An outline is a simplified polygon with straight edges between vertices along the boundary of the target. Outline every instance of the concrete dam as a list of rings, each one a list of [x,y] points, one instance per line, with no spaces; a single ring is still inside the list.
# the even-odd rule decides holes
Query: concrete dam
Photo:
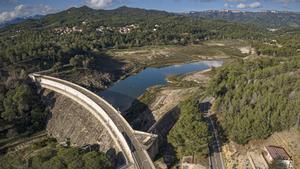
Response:
[[[145,169],[154,169],[155,167],[152,160],[158,152],[158,135],[134,130],[118,111],[106,101],[97,95],[90,91],[80,86],[70,82],[60,79],[48,76],[33,73],[29,75],[32,80],[39,86],[44,89],[47,89],[68,98],[88,111],[90,117],[98,123],[101,123],[101,127],[103,131],[104,135],[100,133],[99,137],[108,138],[105,140],[108,140],[116,150],[117,152],[121,152],[125,160],[124,164],[117,167],[120,168]],[[72,132],[65,132],[65,134],[69,135],[70,140],[72,144]],[[80,132],[75,138],[80,138]],[[94,144],[101,144],[101,141]],[[75,128],[79,126],[71,126]],[[62,131],[65,129],[61,129]],[[97,135],[96,133],[93,135]]]

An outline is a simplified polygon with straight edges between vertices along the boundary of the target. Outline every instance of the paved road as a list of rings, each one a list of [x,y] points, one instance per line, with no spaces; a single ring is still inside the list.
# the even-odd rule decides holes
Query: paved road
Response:
[[[209,125],[209,130],[212,132],[213,136],[213,140],[210,146],[210,156],[211,168],[214,169],[225,169],[225,166],[221,150],[221,145],[219,139],[218,131],[217,131],[215,123],[211,118],[209,115],[206,118],[208,119]]]
[[[123,134],[128,144],[131,149],[134,159],[136,162],[137,168],[142,169],[154,169],[154,165],[147,152],[142,145],[135,136],[134,130],[131,127],[124,119],[120,118],[120,116],[119,112],[106,103],[102,101],[99,97],[90,92],[83,89],[74,84],[66,83],[60,80],[56,82],[58,82],[65,85],[73,88],[91,99],[103,109],[113,121],[118,128]],[[53,80],[52,78],[48,80]],[[42,77],[45,78],[47,77]]]

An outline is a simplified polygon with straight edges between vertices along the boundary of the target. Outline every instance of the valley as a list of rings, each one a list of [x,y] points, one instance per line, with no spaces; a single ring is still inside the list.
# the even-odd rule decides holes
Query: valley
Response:
[[[126,7],[104,10],[82,6],[74,7],[51,14],[5,26],[0,29],[0,169],[16,169],[20,168],[37,169],[69,169],[134,168],[165,169],[169,168],[248,169],[255,168],[273,169],[284,164],[286,168],[299,168],[300,84],[300,43],[299,14],[294,12],[253,12],[211,11],[180,13]],[[274,150],[281,151],[281,156],[274,157]]]

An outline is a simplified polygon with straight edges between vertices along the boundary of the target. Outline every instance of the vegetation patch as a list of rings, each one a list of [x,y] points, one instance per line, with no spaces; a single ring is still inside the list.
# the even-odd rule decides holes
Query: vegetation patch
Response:
[[[83,148],[77,148],[66,146],[62,146],[58,145],[56,141],[52,139],[49,139],[32,145],[26,149],[15,152],[11,152],[3,156],[0,156],[0,169],[16,169],[20,168],[43,169],[76,169],[80,168],[85,169],[107,169],[112,168],[112,164],[107,156],[103,153],[97,151],[90,148],[85,149]]]
[[[0,145],[3,145],[8,142],[15,138],[23,137],[34,133],[38,131],[43,130],[46,124],[48,113],[41,101],[41,96],[38,95],[36,87],[28,80],[24,79],[20,77],[11,77],[4,82],[6,83],[0,83],[0,115],[1,126]]]
[[[188,99],[180,104],[180,115],[179,119],[171,130],[168,136],[168,142],[173,145],[177,154],[177,158],[181,159],[182,157],[187,156],[193,155],[199,157],[208,155],[208,144],[210,140],[210,135],[208,131],[208,125],[203,116],[199,111],[198,106],[198,102],[193,99]]]
[[[253,139],[265,138],[276,131],[281,131],[293,127],[298,123],[300,99],[300,78],[299,74],[300,64],[300,57],[295,57],[289,60],[273,59],[266,58],[264,59],[258,59],[250,61],[236,61],[217,69],[216,73],[210,82],[208,93],[212,94],[216,99],[214,110],[218,112],[218,119],[229,138],[239,143],[244,144]]]

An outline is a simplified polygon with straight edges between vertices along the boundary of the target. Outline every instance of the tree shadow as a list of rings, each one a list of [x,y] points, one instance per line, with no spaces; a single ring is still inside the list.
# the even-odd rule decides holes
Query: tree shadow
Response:
[[[126,164],[126,160],[123,153],[122,152],[118,152],[116,156],[116,161],[115,166],[116,168],[120,168],[122,166]]]
[[[175,124],[179,118],[180,112],[180,110],[178,106],[175,107],[166,113],[165,112],[164,116],[160,119],[148,129],[148,132],[151,132],[159,135],[161,141],[162,140],[167,140],[167,136],[169,132]],[[163,143],[162,141],[161,143]]]
[[[41,89],[40,93],[42,98],[41,98],[44,105],[47,105],[47,108],[51,110],[53,108],[54,108],[56,101],[55,93],[54,91],[50,91],[46,89]],[[47,90],[47,94],[46,92]]]
[[[211,99],[208,98],[203,101],[199,103],[199,108],[200,112],[204,114],[204,118],[205,118],[208,125],[208,129],[211,134],[211,139],[209,145],[209,149],[210,153],[209,156],[211,156],[215,153],[220,153],[222,147],[228,140],[225,134],[225,132],[221,125],[220,125],[217,117],[216,114],[210,114],[210,111],[212,106]],[[217,133],[217,135],[214,134]]]
[[[172,168],[179,160],[178,158],[177,160],[175,148],[171,144],[166,141],[162,146],[161,145],[159,149],[159,153],[156,157],[157,161],[158,159],[162,159],[165,164],[166,164],[168,168]]]
[[[225,133],[225,131],[219,123],[219,122],[215,114],[214,115],[210,115],[209,119],[207,119],[209,130],[211,134],[212,132],[212,137],[209,146],[210,154],[208,155],[212,156],[215,153],[220,153],[222,150],[222,146],[223,148],[224,144],[228,142],[228,139]],[[218,135],[214,135],[214,132],[218,133],[216,134]]]
[[[99,92],[108,87],[114,82],[118,80],[123,76],[127,74],[126,63],[125,61],[118,60],[114,58],[114,57],[102,52],[90,52],[84,56],[94,58],[87,68],[81,67],[74,67],[70,65],[68,66],[67,70],[61,71],[54,73],[50,73],[50,75],[59,78],[78,84],[93,91]],[[63,64],[69,64],[67,62]]]
[[[93,56],[94,56],[94,63],[92,66],[95,70],[100,71],[115,73],[119,75],[123,73],[124,71],[124,67],[126,63],[122,61],[114,59],[113,56],[111,56],[105,53],[94,53],[96,52],[90,54]]]
[[[176,152],[173,146],[169,143],[168,144],[167,136],[169,132],[177,121],[179,117],[180,111],[178,107],[176,107],[171,110],[164,115],[160,120],[156,121],[151,111],[148,106],[144,103],[140,102],[139,100],[135,100],[132,104],[132,106],[127,110],[126,111],[127,113],[125,117],[136,130],[141,130],[150,133],[157,134],[158,136],[158,153],[160,154],[157,154],[155,159],[163,159],[164,163],[169,167],[171,167],[175,164],[178,159],[176,159]]]
[[[219,134],[219,138],[222,144],[222,145],[229,142],[229,138],[228,138],[225,130],[220,123],[220,122],[217,117],[215,113],[214,115],[211,115],[211,118],[215,123],[216,128]]]
[[[142,131],[148,131],[149,128],[156,123],[156,121],[151,110],[150,110],[148,105],[142,102],[135,98],[131,105],[128,109],[124,111],[125,117],[126,119],[131,125],[134,129]]]
[[[50,120],[51,118],[52,120],[53,115],[51,110],[55,107],[56,101],[56,96],[54,91],[51,91],[47,89],[41,89],[40,93],[42,102],[45,106],[46,104],[46,111],[48,111],[47,117],[45,125],[45,127],[47,126]]]
[[[171,110],[164,115],[165,116],[152,126],[151,127],[148,132],[152,132],[159,135],[159,153],[156,157],[156,159],[162,159],[164,163],[169,167],[167,168],[172,168],[177,163],[179,159],[177,159],[176,155],[176,151],[174,146],[168,142],[168,138],[167,137],[170,131],[177,121],[179,117],[180,113],[180,109],[176,106]]]
[[[126,164],[126,160],[124,154],[121,152],[117,152],[116,149],[112,148],[110,148],[106,153],[107,157],[111,160],[113,168],[119,168],[124,165]]]

